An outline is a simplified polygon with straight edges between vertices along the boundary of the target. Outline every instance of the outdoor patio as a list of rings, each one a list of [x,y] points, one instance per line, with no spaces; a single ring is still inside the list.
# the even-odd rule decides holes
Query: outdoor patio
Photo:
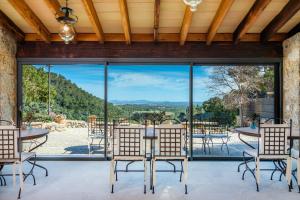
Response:
[[[109,162],[60,162],[47,161],[41,163],[45,166],[47,166],[50,171],[49,177],[45,178],[42,171],[37,171],[37,177],[38,185],[34,186],[31,185],[31,180],[28,180],[25,186],[24,194],[22,199],[27,200],[38,200],[42,198],[45,200],[58,199],[88,200],[99,199],[110,199],[114,200],[121,199],[127,200],[136,199],[142,199],[179,200],[187,199],[192,200],[204,199],[213,200],[228,199],[263,200],[267,199],[278,200],[286,199],[293,200],[299,200],[299,194],[297,189],[289,193],[285,181],[278,182],[278,175],[274,181],[270,181],[270,173],[262,173],[261,191],[257,193],[253,182],[253,178],[249,174],[243,182],[241,179],[241,173],[236,173],[238,162],[220,162],[198,161],[189,163],[189,172],[191,175],[189,179],[189,194],[185,196],[183,185],[178,183],[178,176],[171,175],[167,173],[161,173],[158,177],[157,192],[153,195],[150,191],[146,195],[141,192],[142,188],[142,173],[121,174],[118,182],[117,191],[114,195],[111,195],[108,181],[109,177],[107,172],[109,169]],[[0,187],[1,199],[12,200],[16,199],[17,188],[9,187]],[[263,163],[262,167],[270,166],[270,163]],[[143,166],[136,164],[131,167],[138,168]],[[8,180],[10,185],[12,184],[11,180]]]
[[[0,200],[95,200],[186,200],[297,200],[300,194],[300,0],[0,0]]]

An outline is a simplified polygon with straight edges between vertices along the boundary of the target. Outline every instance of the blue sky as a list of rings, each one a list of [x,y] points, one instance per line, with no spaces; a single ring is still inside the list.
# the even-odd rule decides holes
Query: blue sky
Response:
[[[185,65],[116,65],[108,67],[108,96],[109,100],[127,100],[131,101],[138,100],[161,101],[188,101],[189,89],[189,66]],[[51,71],[62,75],[76,84],[81,88],[98,97],[103,98],[104,94],[104,70],[103,66],[97,65],[53,65]],[[206,100],[215,95],[210,92],[207,87],[209,83],[209,77],[212,67],[202,67],[194,67],[194,101],[201,102]]]

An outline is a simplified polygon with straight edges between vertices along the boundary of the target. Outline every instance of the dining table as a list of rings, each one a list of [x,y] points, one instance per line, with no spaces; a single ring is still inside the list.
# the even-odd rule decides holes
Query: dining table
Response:
[[[49,130],[44,128],[28,128],[23,130],[21,129],[20,133],[21,141],[24,142],[31,142],[35,145],[30,145],[30,147],[28,150],[28,152],[32,152],[43,145],[48,141]],[[35,167],[41,168],[41,169],[45,170],[46,177],[47,175],[48,177],[48,172],[47,168],[39,164],[36,164],[35,162]],[[29,160],[28,162],[33,165],[34,164],[33,162]],[[42,140],[43,141],[38,141],[38,140]]]

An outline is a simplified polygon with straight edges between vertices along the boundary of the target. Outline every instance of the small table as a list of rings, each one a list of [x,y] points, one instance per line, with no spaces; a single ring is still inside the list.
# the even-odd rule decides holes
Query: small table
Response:
[[[31,148],[27,151],[31,152],[40,147],[47,142],[48,138],[49,131],[48,129],[38,128],[31,128],[33,129],[29,129],[21,130],[20,134],[22,143],[23,142],[26,141],[37,140],[35,139],[45,138],[43,141],[32,148]],[[28,161],[30,164],[35,165],[35,166],[45,170],[46,174],[46,176],[48,176],[48,172],[47,168],[44,167],[35,163],[36,164],[32,163],[34,162]]]

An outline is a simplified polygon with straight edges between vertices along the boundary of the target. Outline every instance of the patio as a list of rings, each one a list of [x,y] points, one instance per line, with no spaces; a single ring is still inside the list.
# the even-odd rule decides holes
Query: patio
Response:
[[[117,188],[118,192],[111,195],[108,181],[109,177],[107,172],[109,169],[109,162],[68,162],[66,161],[62,162],[46,161],[41,163],[45,166],[47,166],[50,171],[49,177],[45,178],[41,172],[37,170],[37,177],[38,185],[34,186],[31,185],[31,180],[27,181],[22,199],[27,200],[38,200],[42,198],[46,200],[57,199],[89,200],[96,199],[110,199],[114,200],[121,199],[127,200],[134,199],[141,199],[180,200],[184,199],[197,200],[200,198],[211,200],[230,199],[263,200],[267,199],[278,200],[286,199],[293,200],[299,199],[299,195],[296,189],[289,193],[285,181],[279,182],[276,175],[276,180],[272,181],[269,178],[269,173],[263,173],[261,187],[261,191],[256,193],[252,178],[249,174],[243,182],[241,179],[241,174],[236,172],[238,162],[214,162],[204,161],[190,162],[189,167],[189,173],[193,175],[189,179],[190,191],[188,195],[184,194],[182,185],[178,183],[178,176],[174,176],[167,173],[163,173],[158,176],[157,192],[153,194],[149,191],[145,196],[141,191],[142,177],[142,173],[134,173],[121,175]],[[17,188],[9,187],[0,187],[1,198],[7,200],[16,200]],[[263,167],[270,166],[270,163],[263,163]],[[131,167],[136,168],[143,167],[137,164]],[[12,184],[10,179],[8,185]]]
[[[132,200],[154,199],[167,200],[192,199],[218,200],[222,199],[289,200],[299,199],[300,187],[300,156],[299,152],[300,130],[300,0],[38,0],[0,0],[0,200],[27,199],[34,200],[67,199],[78,200],[101,199]]]

